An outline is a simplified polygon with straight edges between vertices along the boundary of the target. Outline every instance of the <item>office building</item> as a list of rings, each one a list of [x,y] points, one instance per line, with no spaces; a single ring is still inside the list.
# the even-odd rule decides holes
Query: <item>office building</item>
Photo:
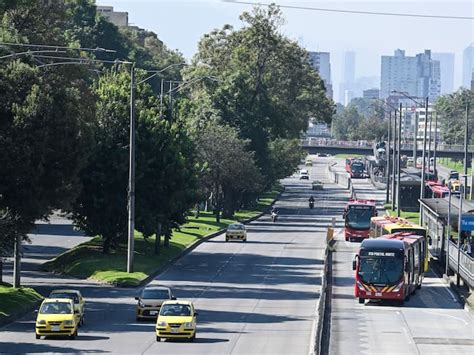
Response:
[[[365,99],[379,99],[380,95],[380,90],[376,88],[371,88],[373,89],[368,89],[363,91],[363,96],[361,96]]]
[[[432,53],[432,59],[440,61],[440,69],[441,77],[440,75],[441,83],[441,89],[440,91],[441,95],[452,93],[454,90],[454,77],[455,59],[455,55],[452,53]]]
[[[393,56],[382,56],[381,71],[381,97],[386,98],[396,91],[404,92],[411,96],[424,97],[428,97],[432,103],[440,94],[440,65],[439,61],[431,59],[431,50],[425,50],[424,53],[417,54],[415,57],[405,56],[405,51],[397,49]]]
[[[474,73],[474,42],[473,42],[464,50],[463,55],[463,78],[462,83],[463,87],[468,88],[470,87],[470,83],[472,76],[473,71]]]
[[[310,62],[313,67],[317,70],[320,76],[324,83],[326,91],[326,96],[332,100],[333,95],[332,88],[331,74],[330,53],[326,52],[309,52]]]
[[[101,14],[104,17],[110,22],[119,27],[127,27],[128,25],[128,12],[120,12],[114,11],[114,10],[113,6],[97,6],[97,13]]]

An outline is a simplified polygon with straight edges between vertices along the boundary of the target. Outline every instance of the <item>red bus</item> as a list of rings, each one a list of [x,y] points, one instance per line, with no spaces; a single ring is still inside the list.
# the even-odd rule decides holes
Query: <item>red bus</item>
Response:
[[[449,188],[446,186],[440,183],[436,182],[427,182],[426,186],[427,185],[429,192],[426,197],[437,198],[443,198],[449,195]]]
[[[355,200],[351,199],[345,208],[343,216],[345,223],[344,233],[345,233],[345,241],[362,240],[369,237],[371,218],[377,215],[375,200]]]
[[[361,160],[357,158],[347,158],[346,161],[345,169],[349,174],[351,178],[364,178],[365,176],[365,166],[362,160]]]
[[[353,262],[353,268],[356,272],[355,277],[356,281],[355,286],[355,296],[362,305],[366,299],[387,300],[398,300],[402,305],[421,285],[424,274],[423,262],[424,258],[423,242],[426,242],[426,237],[409,233],[396,233],[389,235],[385,235],[379,238],[373,239],[367,239],[362,242],[360,249]]]

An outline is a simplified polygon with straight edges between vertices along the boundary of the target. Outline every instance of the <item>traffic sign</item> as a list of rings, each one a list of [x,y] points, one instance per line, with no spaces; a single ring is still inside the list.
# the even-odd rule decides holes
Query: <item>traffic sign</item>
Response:
[[[461,218],[461,230],[464,231],[473,231],[474,229],[474,214],[463,214]]]

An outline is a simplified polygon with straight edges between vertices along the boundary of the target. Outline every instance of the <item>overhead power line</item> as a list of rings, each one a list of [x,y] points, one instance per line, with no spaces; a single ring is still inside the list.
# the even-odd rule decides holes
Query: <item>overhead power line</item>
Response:
[[[337,9],[323,8],[304,6],[288,5],[284,5],[276,4],[278,7],[283,8],[314,11],[339,13],[356,14],[366,15],[389,16],[405,17],[422,18],[442,19],[461,20],[474,20],[474,17],[470,16],[461,16],[439,15],[416,14],[414,13],[401,13],[387,12],[369,11],[349,10]],[[270,6],[270,3],[252,2],[248,1],[220,0],[223,2],[229,3],[250,5],[265,6]]]

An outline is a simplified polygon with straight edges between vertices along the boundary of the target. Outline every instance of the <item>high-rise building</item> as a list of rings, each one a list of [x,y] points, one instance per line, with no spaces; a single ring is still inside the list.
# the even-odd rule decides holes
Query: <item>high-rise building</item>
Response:
[[[332,88],[331,74],[330,53],[326,52],[309,52],[310,62],[313,67],[318,71],[320,76],[324,83],[326,90],[326,96],[332,100],[333,95]]]
[[[354,97],[353,88],[355,80],[355,51],[344,51],[343,70],[343,74],[342,83],[340,84],[339,97],[339,102],[343,103],[346,105],[351,101],[347,102],[346,99],[348,97]]]
[[[470,84],[470,81],[472,77],[472,73],[474,72],[474,42],[473,42],[464,50],[463,55],[463,77],[462,84],[465,88],[469,88]]]
[[[454,78],[455,58],[454,53],[432,53],[432,59],[440,61],[441,81],[441,88],[440,92],[442,95],[452,93],[454,90]]]
[[[393,56],[382,56],[381,71],[381,98],[387,98],[394,91],[399,91],[404,92],[411,96],[424,97],[429,97],[430,101],[434,101],[440,94],[440,65],[439,61],[431,59],[431,50],[425,50],[424,53],[417,54],[416,57],[405,56],[405,51],[397,49]]]

